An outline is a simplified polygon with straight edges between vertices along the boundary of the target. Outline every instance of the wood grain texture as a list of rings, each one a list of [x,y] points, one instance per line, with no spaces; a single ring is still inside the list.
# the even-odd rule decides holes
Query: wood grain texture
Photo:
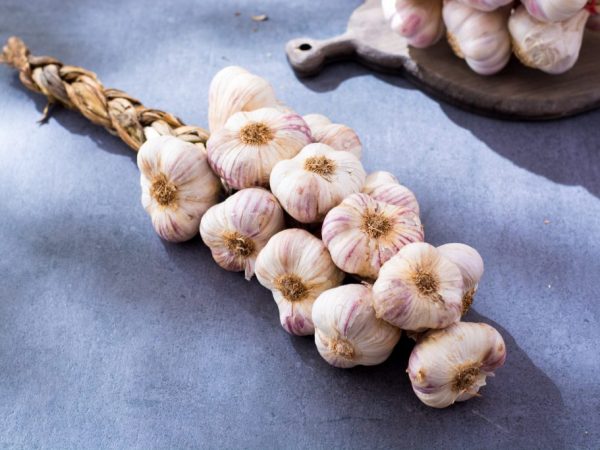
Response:
[[[408,46],[405,40],[390,30],[383,17],[378,0],[368,0],[351,14],[346,33],[326,40],[318,40],[307,38],[295,39],[287,43],[286,50],[291,65],[300,76],[315,76],[325,64],[342,59],[355,59],[373,69],[386,72],[401,73],[430,95],[474,112],[504,118],[532,120],[544,120],[566,117],[600,107],[600,64],[598,56],[600,49],[600,33],[586,31],[579,60],[573,69],[563,75],[551,75],[525,67],[514,58],[501,73],[488,77],[479,75],[470,70],[464,61],[458,59],[444,40],[427,49],[416,49]]]

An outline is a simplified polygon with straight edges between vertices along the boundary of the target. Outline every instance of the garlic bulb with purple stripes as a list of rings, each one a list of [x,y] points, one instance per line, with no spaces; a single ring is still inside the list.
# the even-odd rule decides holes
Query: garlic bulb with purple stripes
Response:
[[[329,211],[349,195],[360,191],[364,183],[366,175],[361,163],[351,152],[337,151],[324,144],[314,143],[305,147],[298,155],[291,159],[281,161],[273,168],[270,179],[271,190],[287,213],[301,223],[314,223],[321,222]]]
[[[393,256],[404,246],[412,242],[422,242],[424,237],[423,229],[418,215],[411,209],[393,205],[375,200],[368,195],[356,193],[349,196],[340,204],[329,211],[323,223],[322,232],[323,241],[329,250],[336,265],[346,272],[371,280],[376,279],[382,265]]]
[[[229,186],[235,189],[242,189],[255,186],[267,186],[272,167],[280,161],[294,157],[301,149],[312,141],[310,131],[307,125],[299,115],[289,112],[285,112],[272,108],[264,108],[249,112],[239,112],[231,116],[222,128],[212,134],[207,143],[208,158],[211,166],[217,175],[223,179]]]
[[[521,0],[521,2],[525,7],[531,16],[542,22],[561,22],[569,19],[574,16],[584,8],[588,0]]]
[[[442,254],[439,250],[427,243],[412,243],[405,246],[382,266],[378,277],[373,286],[373,299],[377,316],[402,329],[412,331],[422,331],[432,328],[444,328],[459,320],[462,312],[463,280],[461,272],[457,265]]]
[[[260,188],[249,188],[240,191],[229,197],[225,201],[214,206],[207,211],[200,222],[200,234],[203,241],[210,249],[213,257],[219,266],[230,271],[244,271],[248,280],[254,275],[256,257],[272,236],[284,228],[284,219],[283,212],[276,198],[267,190]]]
[[[377,318],[372,305],[372,295],[370,287],[360,284],[350,284],[328,290],[322,293],[314,303],[312,312],[315,329],[315,343],[320,354],[331,365],[342,368],[348,368],[358,365],[373,365],[380,364],[388,358],[401,336],[401,330]]]
[[[255,271],[258,281],[265,287],[271,291],[279,310],[280,322],[282,326],[288,333],[296,335],[309,335],[314,334],[314,327],[312,319],[312,307],[316,299],[323,291],[338,286],[344,278],[344,273],[335,266],[326,247],[321,240],[304,230],[300,229],[288,229],[278,233],[271,237],[266,245],[260,252],[256,261]]]
[[[154,229],[161,238],[173,242],[181,242],[193,238],[198,232],[198,226],[204,213],[218,201],[221,184],[208,165],[206,153],[203,144],[193,144],[173,136],[155,136],[146,141],[138,151],[137,162],[140,172],[140,179],[142,190],[142,204],[151,217]]]
[[[414,47],[421,48],[429,47],[434,44],[443,36],[444,30],[444,25],[441,18],[441,0],[382,0],[382,9],[384,14],[384,18],[388,21],[392,30],[407,40],[408,44]]]
[[[308,125],[310,129],[312,136],[314,142],[328,145],[334,149],[341,151],[348,151],[360,159],[362,151],[362,144],[356,132],[351,128],[343,124],[333,123],[325,116],[318,114],[309,114],[302,117]]]
[[[458,401],[464,401],[478,395],[479,390],[486,385],[486,377],[494,375],[494,371],[504,364],[506,357],[506,348],[503,338],[495,328],[483,323],[458,322],[443,330],[432,330],[419,337],[410,357],[407,371],[414,391],[420,400],[427,405],[436,408],[445,408]]]

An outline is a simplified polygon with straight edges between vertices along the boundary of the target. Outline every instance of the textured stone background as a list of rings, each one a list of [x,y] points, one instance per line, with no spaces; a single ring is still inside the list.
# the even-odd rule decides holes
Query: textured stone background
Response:
[[[282,99],[302,113],[320,112],[355,128],[363,139],[366,168],[392,170],[416,193],[421,203],[428,241],[437,244],[461,240],[480,249],[487,269],[470,319],[496,325],[507,341],[509,360],[483,391],[483,397],[442,411],[425,408],[412,393],[405,371],[409,343],[403,343],[386,363],[377,367],[338,371],[321,360],[310,338],[291,338],[279,327],[275,304],[259,284],[217,268],[199,239],[179,246],[158,240],[139,201],[138,174],[133,153],[121,142],[72,112],[59,110],[46,126],[37,125],[44,99],[24,91],[12,70],[0,69],[0,448],[348,447],[598,448],[600,440],[599,332],[600,308],[600,112],[551,123],[512,123],[478,117],[430,99],[398,77],[373,74],[352,63],[332,66],[316,79],[298,81],[286,63],[283,47],[287,40],[299,36],[326,37],[341,32],[357,1],[191,1],[1,0],[0,39],[19,34],[36,54],[47,54],[96,71],[107,86],[121,88],[150,104],[178,114],[188,123],[206,124],[207,86],[215,71],[229,64],[239,64],[271,80]],[[249,15],[267,13],[269,21],[255,24]]]

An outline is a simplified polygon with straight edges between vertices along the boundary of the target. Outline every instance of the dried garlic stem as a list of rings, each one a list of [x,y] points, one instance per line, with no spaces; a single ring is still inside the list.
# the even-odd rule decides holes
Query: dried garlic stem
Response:
[[[95,73],[79,67],[65,65],[56,59],[45,56],[33,56],[22,40],[12,36],[4,47],[0,56],[0,63],[5,63],[19,71],[19,79],[29,89],[44,95],[49,99],[42,120],[48,117],[51,106],[58,103],[69,108],[75,109],[95,124],[103,126],[110,132],[117,135],[136,152],[146,139],[144,132],[145,127],[151,127],[161,134],[173,135],[189,142],[204,144],[208,138],[208,132],[202,128],[186,125],[179,119],[168,112],[147,108],[134,98],[119,90],[105,88],[97,77]]]

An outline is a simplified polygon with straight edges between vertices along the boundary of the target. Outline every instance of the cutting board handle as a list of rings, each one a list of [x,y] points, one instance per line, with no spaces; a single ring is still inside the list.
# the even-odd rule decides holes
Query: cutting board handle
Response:
[[[286,46],[286,52],[290,63],[295,70],[302,75],[313,75],[319,72],[323,65],[327,62],[334,60],[350,57],[355,53],[356,49],[355,42],[352,34],[348,32],[347,33],[331,38],[323,40],[318,40],[310,38],[300,38],[289,41]]]

